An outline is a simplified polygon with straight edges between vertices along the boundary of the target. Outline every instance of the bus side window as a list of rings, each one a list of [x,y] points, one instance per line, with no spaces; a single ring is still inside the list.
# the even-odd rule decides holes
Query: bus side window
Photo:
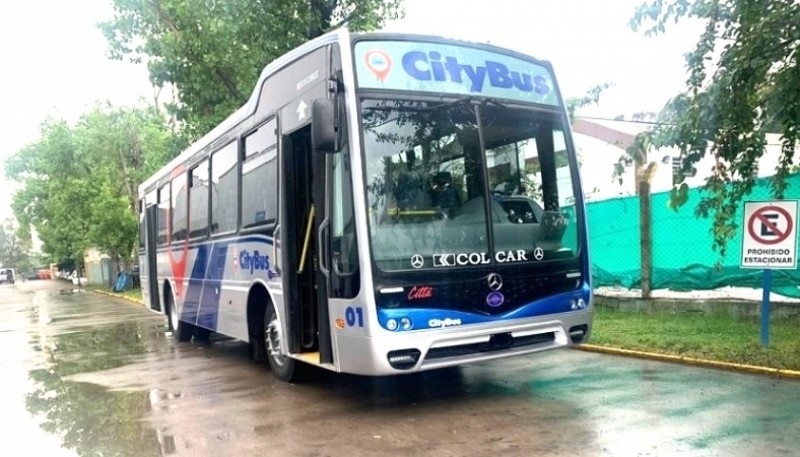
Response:
[[[333,260],[337,273],[344,274],[351,274],[357,267],[357,252],[355,238],[355,233],[351,185],[349,174],[349,159],[344,153],[332,155],[333,165],[333,199],[332,212]]]
[[[234,232],[238,225],[238,141],[233,141],[219,150],[214,152],[211,157],[211,234]]]
[[[273,118],[245,138],[245,147],[242,168],[242,228],[248,228],[276,222],[278,209],[277,196],[277,120]]]
[[[190,181],[189,188],[189,238],[207,237],[209,212],[208,208],[209,182],[209,177],[208,160],[203,160],[200,164],[193,168],[189,177]]]
[[[187,173],[183,172],[176,176],[172,181],[172,225],[171,240],[172,242],[185,240],[188,233],[188,202]]]
[[[158,190],[157,232],[157,239],[158,245],[165,245],[170,237],[168,235],[169,222],[168,219],[170,215],[170,184],[168,183]]]
[[[138,245],[140,250],[144,250],[146,241],[146,227],[144,219],[145,219],[145,199],[139,199],[139,243]]]

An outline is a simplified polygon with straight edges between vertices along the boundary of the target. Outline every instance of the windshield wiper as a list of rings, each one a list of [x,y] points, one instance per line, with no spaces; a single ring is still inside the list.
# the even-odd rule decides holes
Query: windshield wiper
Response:
[[[490,97],[488,97],[481,100],[481,106],[491,105],[499,107],[505,109],[511,109],[506,103],[502,102]]]
[[[457,99],[437,104],[427,104],[430,102],[407,100],[380,100],[378,105],[365,107],[365,110],[384,111],[388,110],[401,111],[431,111],[454,106],[471,104],[474,99],[472,96],[466,96]],[[390,105],[390,101],[395,103]]]
[[[474,100],[472,96],[465,96],[463,97],[436,105],[434,105],[424,108],[427,110],[437,110],[443,108],[447,108],[455,106],[465,105],[469,105]]]

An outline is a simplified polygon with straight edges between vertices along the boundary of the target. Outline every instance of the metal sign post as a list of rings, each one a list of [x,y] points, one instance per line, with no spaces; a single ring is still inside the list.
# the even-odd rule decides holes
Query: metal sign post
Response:
[[[765,347],[769,345],[770,295],[773,269],[795,269],[797,265],[797,222],[798,200],[782,200],[769,202],[745,202],[744,211],[744,230],[740,268],[756,268],[763,269],[763,290],[761,312],[761,344]]]
[[[769,346],[769,333],[770,311],[770,297],[772,269],[763,269],[763,290],[761,310],[761,326],[760,337],[762,346],[767,347]]]

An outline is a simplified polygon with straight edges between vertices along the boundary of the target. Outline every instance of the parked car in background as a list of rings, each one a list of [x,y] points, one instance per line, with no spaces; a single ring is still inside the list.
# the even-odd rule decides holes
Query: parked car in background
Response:
[[[13,269],[7,268],[0,268],[0,284],[13,284],[15,281],[15,273]]]

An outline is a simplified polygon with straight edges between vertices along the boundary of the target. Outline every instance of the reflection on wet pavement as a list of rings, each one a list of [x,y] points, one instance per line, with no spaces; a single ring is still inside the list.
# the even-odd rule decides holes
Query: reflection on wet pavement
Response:
[[[49,443],[43,455],[97,455],[134,456],[184,455],[369,456],[486,455],[795,455],[800,446],[800,436],[786,431],[800,429],[800,383],[572,351],[561,351],[455,369],[386,378],[369,378],[316,371],[310,383],[289,385],[275,380],[265,368],[250,363],[246,344],[226,339],[215,339],[211,345],[175,344],[167,333],[162,318],[132,304],[89,293],[62,294],[53,291],[22,295],[25,299],[0,312],[1,369],[24,379],[15,381],[2,399],[25,399],[12,421],[29,424],[36,438],[22,441],[26,452]]]
[[[145,413],[147,396],[141,392],[110,392],[107,388],[94,384],[68,381],[69,375],[117,368],[140,358],[148,351],[158,320],[135,307],[121,308],[118,303],[98,303],[94,294],[83,292],[73,293],[71,289],[57,289],[24,295],[28,302],[16,307],[18,313],[28,318],[28,352],[32,357],[25,361],[32,364],[28,371],[24,397],[25,408],[35,419],[41,429],[59,438],[62,449],[73,450],[79,455],[158,455],[158,448],[152,428],[142,424],[140,419]]]

